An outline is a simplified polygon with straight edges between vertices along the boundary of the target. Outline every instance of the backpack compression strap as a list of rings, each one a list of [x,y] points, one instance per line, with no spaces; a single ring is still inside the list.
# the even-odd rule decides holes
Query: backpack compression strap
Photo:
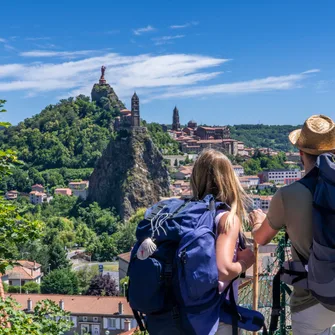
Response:
[[[235,299],[234,293],[233,286],[234,281],[240,277],[235,277],[230,283],[227,287],[222,294],[225,297],[227,294],[229,289],[229,300],[231,304],[230,305],[228,312],[231,314],[232,318],[232,335],[238,335],[238,323],[239,321],[245,323],[247,319],[247,318],[242,315],[238,312],[237,305]],[[253,318],[252,322],[258,325],[263,328],[263,335],[268,335],[267,329],[265,323],[265,321],[261,323],[260,324],[260,320],[256,320],[256,318]]]

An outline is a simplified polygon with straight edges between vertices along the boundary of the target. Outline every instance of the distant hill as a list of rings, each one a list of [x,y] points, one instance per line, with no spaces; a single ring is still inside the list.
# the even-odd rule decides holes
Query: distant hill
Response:
[[[284,152],[295,150],[288,140],[288,136],[290,132],[298,128],[301,128],[301,126],[284,125],[238,125],[230,126],[231,136],[234,139],[244,142],[245,146],[248,147],[258,148],[263,147],[268,147],[274,150],[281,151],[286,151]]]

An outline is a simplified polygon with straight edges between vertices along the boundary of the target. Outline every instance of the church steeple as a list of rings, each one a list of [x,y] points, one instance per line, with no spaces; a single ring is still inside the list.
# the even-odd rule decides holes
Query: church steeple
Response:
[[[140,116],[139,103],[139,99],[136,93],[137,92],[135,92],[131,100],[131,123],[132,127],[139,127],[140,125]]]
[[[173,117],[172,130],[176,131],[180,129],[179,112],[179,111],[176,106],[173,111]]]

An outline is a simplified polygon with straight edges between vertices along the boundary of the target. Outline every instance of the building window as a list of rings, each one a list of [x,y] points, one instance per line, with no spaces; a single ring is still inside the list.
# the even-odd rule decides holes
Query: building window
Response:
[[[88,321],[88,317],[84,316],[83,318],[83,322],[84,320],[85,322]]]
[[[116,329],[116,319],[112,318],[110,319],[109,320],[109,328]]]
[[[99,318],[98,320],[98,317],[93,317],[93,322],[98,322]]]
[[[74,326],[75,327],[77,327],[77,317],[75,316],[71,316],[70,319]]]
[[[11,286],[12,285],[12,281],[10,279],[9,281],[9,285]]]
[[[82,324],[81,327],[81,335],[88,334],[89,334],[90,330],[90,329],[89,325],[86,325]]]

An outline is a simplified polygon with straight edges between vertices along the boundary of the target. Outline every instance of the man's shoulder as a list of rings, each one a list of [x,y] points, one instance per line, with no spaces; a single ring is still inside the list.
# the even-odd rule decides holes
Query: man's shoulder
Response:
[[[298,181],[295,182],[289,185],[285,186],[276,191],[280,193],[282,197],[289,197],[293,196],[293,197],[297,196],[301,197],[302,196],[311,196],[311,194],[309,190],[301,183]]]

